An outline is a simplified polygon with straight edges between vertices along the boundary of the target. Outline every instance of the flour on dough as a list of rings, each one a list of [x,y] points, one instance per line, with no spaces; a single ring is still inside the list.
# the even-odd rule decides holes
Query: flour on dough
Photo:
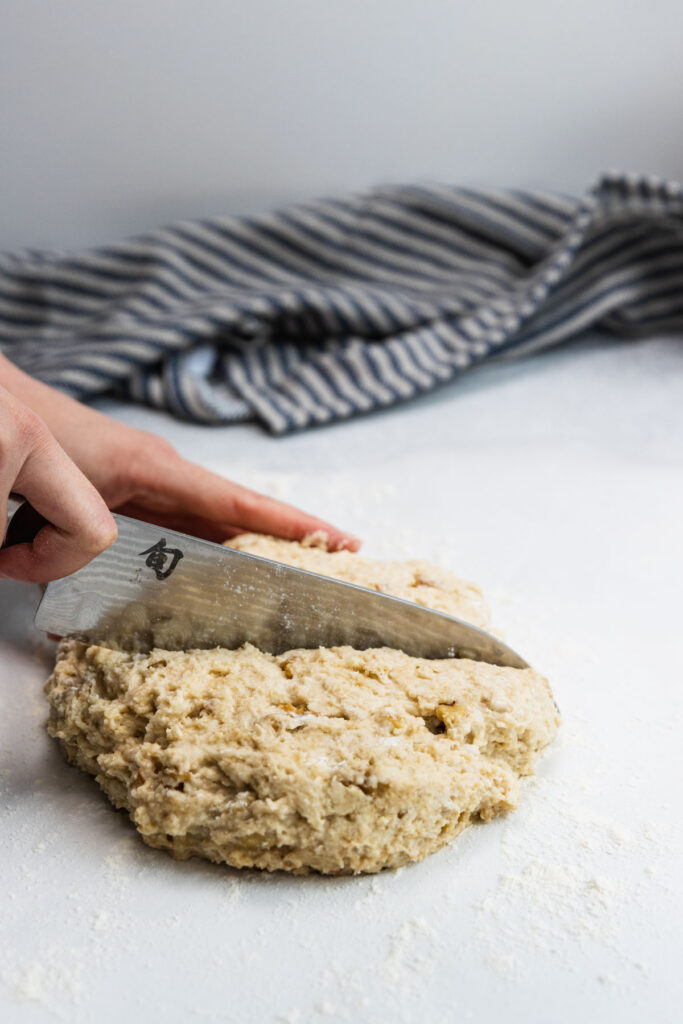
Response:
[[[424,660],[387,648],[359,652],[351,648],[296,650],[275,657],[251,647],[173,652],[157,649],[145,656],[63,641],[46,691],[51,709],[49,733],[60,740],[69,760],[94,776],[114,805],[127,810],[146,843],[182,858],[198,856],[240,867],[335,874],[376,871],[418,860],[439,849],[474,820],[487,820],[518,805],[519,776],[532,774],[537,759],[556,734],[559,720],[547,681],[535,671],[496,667],[464,659]],[[319,547],[244,534],[230,543],[235,547],[390,593],[488,625],[479,589],[423,562],[376,562],[348,552],[328,553]]]

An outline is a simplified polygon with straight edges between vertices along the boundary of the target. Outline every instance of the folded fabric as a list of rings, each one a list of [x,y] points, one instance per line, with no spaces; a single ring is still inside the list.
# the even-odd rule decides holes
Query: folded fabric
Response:
[[[656,178],[610,172],[582,198],[515,190],[477,190],[444,186],[393,186],[346,198],[323,200],[246,218],[226,217],[179,223],[135,239],[78,253],[22,251],[0,256],[0,348],[11,360],[38,378],[84,400],[112,391],[198,422],[217,423],[256,418],[275,434],[324,423],[410,399],[497,355],[518,355],[566,341],[592,326],[626,337],[683,330],[683,193],[679,185]]]

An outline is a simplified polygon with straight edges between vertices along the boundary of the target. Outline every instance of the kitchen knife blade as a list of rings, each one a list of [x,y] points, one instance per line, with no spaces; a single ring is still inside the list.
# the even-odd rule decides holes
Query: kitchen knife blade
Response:
[[[523,659],[494,636],[464,621],[410,602],[116,514],[118,540],[76,573],[48,584],[34,619],[39,630],[107,647],[148,651],[155,647],[171,650],[220,646],[233,649],[247,642],[274,655],[291,649],[349,645],[357,649],[388,646],[422,658],[469,657],[498,665],[527,668]]]

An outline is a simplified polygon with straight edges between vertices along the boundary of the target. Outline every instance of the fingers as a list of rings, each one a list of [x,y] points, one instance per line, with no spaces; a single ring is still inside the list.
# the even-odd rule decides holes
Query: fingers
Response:
[[[221,523],[201,517],[174,512],[164,512],[153,509],[143,504],[132,501],[123,504],[117,507],[116,511],[126,516],[164,528],[177,531],[203,539],[219,543],[236,535],[241,531],[227,523]]]
[[[142,510],[148,520],[213,540],[223,540],[240,532],[251,531],[265,533],[291,540],[300,540],[317,532],[323,533],[331,550],[344,548],[355,551],[361,546],[359,539],[321,519],[307,514],[296,508],[233,483],[216,474],[176,456],[166,467],[167,472],[155,479],[153,488],[148,484],[148,493],[153,503],[135,498],[126,506],[139,517]]]
[[[223,522],[177,512],[160,512],[135,502],[128,502],[118,508],[118,512],[136,519],[218,543],[244,532],[263,532],[277,536],[285,536],[289,539],[301,539],[317,532],[323,533],[327,539],[327,545],[330,550],[358,550],[361,542],[357,539],[336,530],[337,536],[329,536],[335,528],[320,520],[312,519],[323,524],[319,527],[305,530],[296,535],[279,532],[275,526],[260,531],[255,527],[245,525],[237,526],[227,521]]]
[[[234,498],[237,512],[234,522],[241,529],[265,533],[291,540],[300,540],[315,533],[325,534],[329,550],[347,549],[356,551],[360,546],[359,539],[339,529],[327,522],[303,512],[294,507],[240,487]]]
[[[37,533],[32,543],[23,543],[0,551],[0,576],[31,582],[48,582],[76,571],[116,540],[116,525],[102,498],[54,439],[40,419],[15,400],[9,401],[6,392],[0,396],[0,508],[6,504],[6,497],[11,490],[22,495],[50,522]]]

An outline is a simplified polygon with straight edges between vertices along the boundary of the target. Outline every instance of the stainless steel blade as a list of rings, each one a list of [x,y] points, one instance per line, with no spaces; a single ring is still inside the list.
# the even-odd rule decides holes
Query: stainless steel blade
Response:
[[[36,615],[36,625],[44,631],[110,647],[139,650],[225,647],[236,648],[247,642],[273,654],[292,649],[349,645],[359,649],[387,646],[424,658],[470,657],[499,665],[527,667],[522,658],[498,639],[468,623],[410,602],[117,515],[118,541],[75,574],[48,584]]]

